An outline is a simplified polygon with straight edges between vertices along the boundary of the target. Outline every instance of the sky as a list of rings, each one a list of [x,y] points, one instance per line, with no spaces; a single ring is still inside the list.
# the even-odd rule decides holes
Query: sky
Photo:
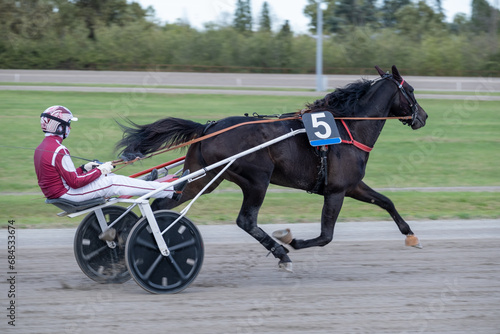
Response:
[[[203,28],[203,24],[209,22],[231,22],[235,11],[236,0],[133,0],[139,3],[145,8],[151,5],[155,10],[157,18],[163,22],[173,23],[180,19],[187,22],[192,26],[199,29]],[[274,31],[280,28],[285,21],[288,19],[294,33],[306,33],[308,30],[309,19],[303,15],[303,10],[307,3],[307,0],[267,0],[270,7],[271,16]],[[451,21],[456,14],[460,12],[470,16],[471,4],[472,0],[442,0],[442,4],[447,21]],[[251,0],[252,12],[255,21],[259,17],[263,4],[265,0]],[[494,4],[496,0],[489,0],[489,4]]]

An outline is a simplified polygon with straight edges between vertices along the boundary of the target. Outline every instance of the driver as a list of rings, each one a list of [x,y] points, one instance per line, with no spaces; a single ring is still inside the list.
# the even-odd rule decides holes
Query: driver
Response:
[[[39,186],[46,198],[51,199],[60,198],[76,202],[84,201],[96,198],[126,195],[133,196],[142,196],[163,186],[162,183],[137,179],[111,173],[114,167],[110,161],[105,163],[89,162],[77,168],[73,164],[69,151],[61,142],[69,136],[71,121],[77,121],[69,109],[63,106],[50,106],[41,115],[41,127],[46,136],[34,153],[34,163]],[[186,185],[187,181],[173,187],[169,187],[157,193],[152,197],[159,198],[171,198],[179,200]]]

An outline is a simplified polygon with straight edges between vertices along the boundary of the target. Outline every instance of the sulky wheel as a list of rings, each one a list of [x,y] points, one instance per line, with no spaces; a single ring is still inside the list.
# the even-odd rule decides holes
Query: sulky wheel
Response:
[[[74,242],[74,251],[77,262],[81,269],[88,277],[97,282],[102,283],[122,283],[130,279],[125,260],[125,247],[127,238],[130,231],[139,218],[131,210],[115,224],[109,231],[114,233],[107,237],[108,241],[102,240],[101,233],[101,229],[95,212],[88,214],[81,222],[76,231]],[[101,209],[108,225],[114,221],[127,210],[120,206],[109,206]]]
[[[128,237],[126,248],[126,259],[130,274],[139,285],[148,292],[160,294],[177,293],[188,287],[194,281],[202,266],[204,254],[204,250],[202,238],[196,227],[188,218],[184,217],[162,235],[170,252],[169,257],[161,254],[150,228],[147,219],[143,218],[135,225]],[[160,231],[164,231],[173,221],[179,217],[178,213],[171,211],[163,210],[154,212]]]

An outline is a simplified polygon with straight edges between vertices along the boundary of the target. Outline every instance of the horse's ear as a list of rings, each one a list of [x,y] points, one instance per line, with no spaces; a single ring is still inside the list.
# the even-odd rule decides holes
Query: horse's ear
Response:
[[[375,68],[381,77],[383,77],[386,73],[377,65],[376,64]]]
[[[402,80],[402,78],[396,66],[394,64],[392,67],[392,73],[395,80],[400,81]]]

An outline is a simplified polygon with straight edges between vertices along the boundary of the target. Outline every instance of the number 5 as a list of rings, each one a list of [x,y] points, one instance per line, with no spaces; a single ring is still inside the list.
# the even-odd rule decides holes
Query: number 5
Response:
[[[318,120],[318,119],[326,117],[324,113],[313,113],[315,114],[311,114],[312,118],[312,126],[315,128],[324,127],[325,129],[325,133],[321,133],[320,131],[316,131],[314,134],[319,138],[324,139],[329,138],[332,133],[331,127],[330,126],[327,122]]]

